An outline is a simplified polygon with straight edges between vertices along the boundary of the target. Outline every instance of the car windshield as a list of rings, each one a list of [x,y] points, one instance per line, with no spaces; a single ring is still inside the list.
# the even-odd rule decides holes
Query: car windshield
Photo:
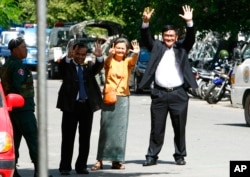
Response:
[[[69,39],[69,31],[65,30],[59,30],[57,35],[58,41],[57,42],[57,46],[62,47],[66,46]]]
[[[7,46],[10,40],[13,39],[17,38],[19,33],[17,32],[5,32],[7,33],[3,32],[1,39],[2,37],[2,44]]]
[[[250,45],[248,45],[247,48],[246,48],[244,53],[243,54],[243,60],[248,59],[250,58]]]
[[[26,29],[24,32],[24,37],[23,35],[26,45],[29,47],[36,47],[37,43],[37,38],[36,29],[34,28],[30,29]]]

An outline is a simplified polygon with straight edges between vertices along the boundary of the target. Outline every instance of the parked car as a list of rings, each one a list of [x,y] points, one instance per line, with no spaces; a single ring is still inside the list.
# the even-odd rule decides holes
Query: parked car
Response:
[[[133,89],[134,93],[140,93],[144,91],[140,89],[139,88],[139,84],[145,72],[148,62],[150,58],[150,52],[146,49],[147,48],[141,47],[138,60],[136,65],[133,69],[131,73],[130,80],[130,88]],[[149,88],[145,88],[144,90],[149,90],[153,87],[153,83],[152,83]]]
[[[15,166],[15,157],[14,148],[13,133],[12,126],[9,115],[9,111],[12,111],[13,106],[14,107],[22,107],[24,104],[24,98],[20,95],[11,93],[6,96],[5,95],[2,87],[1,80],[0,83],[0,177],[12,177],[14,172]]]
[[[246,125],[250,127],[250,68],[250,41],[250,37],[244,44],[244,45],[234,52],[236,55],[235,59],[239,59],[237,64],[234,68],[231,78],[231,82],[232,86],[231,93],[232,106],[235,107],[242,108],[244,109],[244,113]]]
[[[8,48],[8,44],[10,40],[15,38],[19,37],[21,33],[19,32],[21,31],[3,31],[0,36],[0,66],[2,66],[4,64],[7,57],[10,56],[10,50]]]

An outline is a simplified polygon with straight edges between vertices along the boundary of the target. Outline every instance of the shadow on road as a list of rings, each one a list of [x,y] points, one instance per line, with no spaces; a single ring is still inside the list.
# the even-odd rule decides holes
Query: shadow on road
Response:
[[[249,126],[248,126],[244,123],[229,123],[231,124],[228,123],[226,124],[217,124],[215,125],[220,125],[233,126],[241,127],[250,128]]]

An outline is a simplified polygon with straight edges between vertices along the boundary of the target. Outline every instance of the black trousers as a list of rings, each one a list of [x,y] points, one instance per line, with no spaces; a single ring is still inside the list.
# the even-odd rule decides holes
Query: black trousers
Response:
[[[82,170],[83,168],[87,168],[87,161],[89,153],[90,143],[90,138],[91,134],[93,117],[93,114],[88,103],[89,102],[81,103],[77,101],[75,102],[74,111],[72,112],[63,112],[61,130],[62,134],[61,153],[61,160],[60,162],[59,171],[66,170],[70,171],[72,168],[71,166],[74,147],[74,143],[76,131],[78,125],[79,139],[79,144],[78,155],[77,159],[75,163],[75,170],[78,171]]]
[[[185,90],[182,87],[170,92],[163,89],[154,88],[151,93],[151,100],[152,98],[151,107],[151,126],[150,141],[148,151],[146,157],[151,157],[157,159],[163,145],[164,141],[166,122],[168,114],[169,112],[174,132],[174,136],[175,150],[174,156],[175,160],[182,157],[186,156],[186,147],[185,132],[187,116],[188,104],[189,98]]]

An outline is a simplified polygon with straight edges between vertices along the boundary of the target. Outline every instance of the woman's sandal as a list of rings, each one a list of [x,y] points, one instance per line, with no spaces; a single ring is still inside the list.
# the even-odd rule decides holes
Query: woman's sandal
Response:
[[[103,165],[102,162],[98,161],[97,161],[94,166],[91,167],[92,172],[93,171],[96,171],[102,169],[103,169]]]
[[[122,163],[118,162],[112,162],[112,167],[110,168],[115,169],[124,170],[125,168],[125,167]]]

